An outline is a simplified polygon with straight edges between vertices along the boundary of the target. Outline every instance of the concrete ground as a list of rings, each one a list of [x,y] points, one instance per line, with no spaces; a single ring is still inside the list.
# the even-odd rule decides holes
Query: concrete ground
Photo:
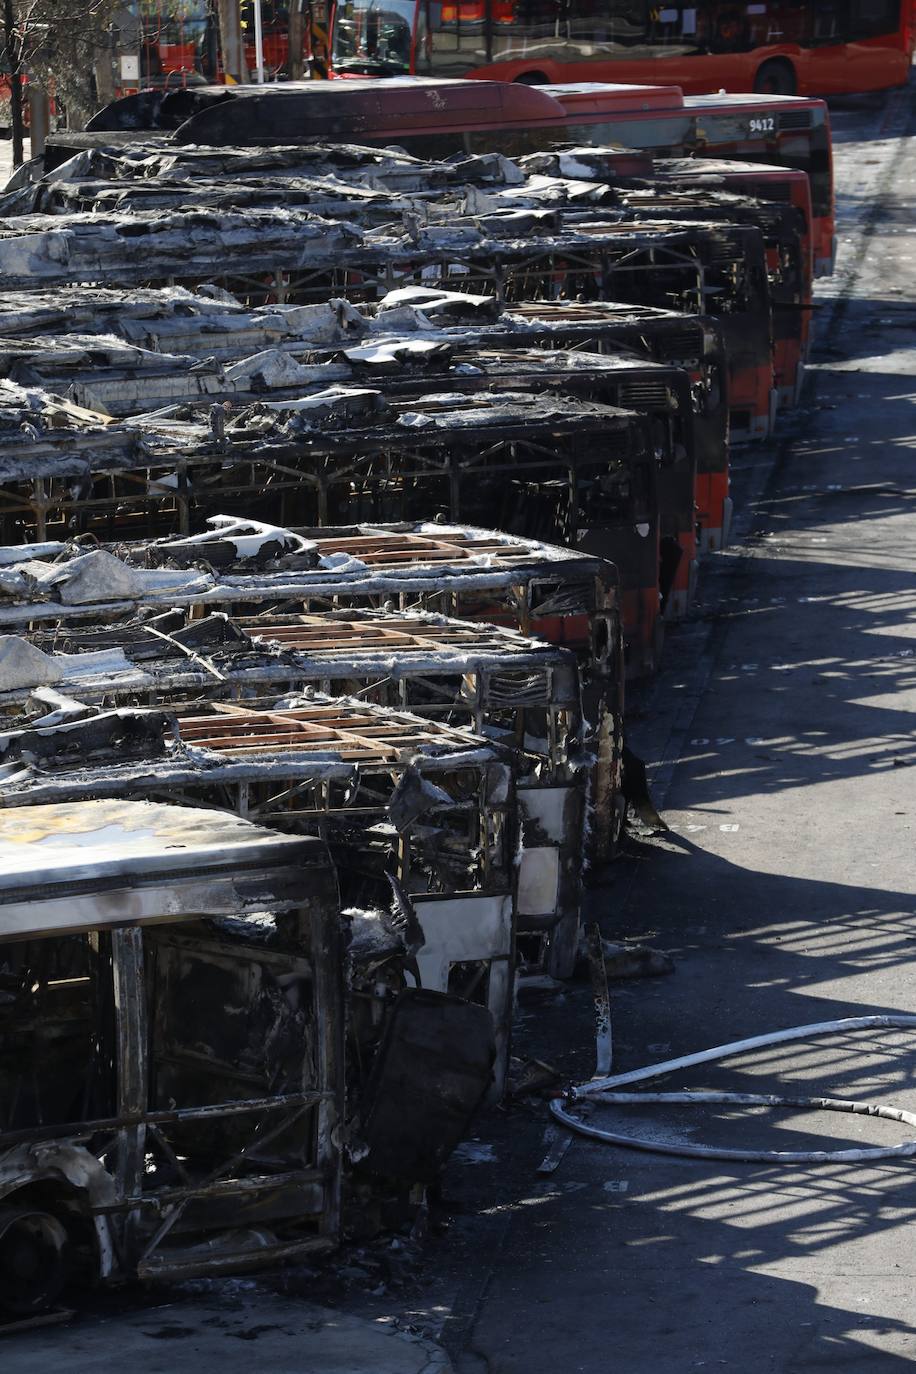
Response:
[[[172,1374],[176,1370],[218,1371],[222,1374],[248,1374],[259,1365],[271,1374],[411,1374],[449,1374],[451,1366],[445,1353],[426,1339],[410,1336],[397,1329],[392,1318],[370,1320],[303,1301],[293,1302],[261,1292],[254,1281],[226,1280],[187,1286],[182,1299],[94,1317],[72,1325],[47,1327],[3,1339],[0,1354],[1,1367],[17,1374],[44,1374],[57,1363],[80,1374],[108,1374],[114,1360],[118,1369],[133,1368],[139,1374]]]
[[[912,92],[847,102],[835,111],[841,247],[839,274],[820,289],[819,346],[806,406],[770,450],[744,450],[734,463],[739,542],[705,571],[696,617],[670,637],[664,673],[638,706],[632,730],[649,757],[672,830],[664,838],[636,841],[592,898],[606,935],[646,940],[675,955],[674,977],[618,985],[613,992],[615,1067],[621,1070],[764,1031],[860,1013],[916,1010],[916,878],[913,867],[916,676],[916,261],[916,151],[910,138]],[[180,1293],[175,1305],[129,1313],[101,1305],[75,1325],[3,1341],[3,1369],[29,1374],[65,1353],[69,1370],[96,1370],[116,1353],[144,1371],[261,1364],[280,1370],[423,1370],[427,1346],[395,1346],[387,1317],[440,1336],[459,1374],[683,1374],[700,1369],[738,1374],[905,1374],[916,1358],[914,1262],[907,1238],[916,1205],[916,1175],[910,1161],[798,1167],[702,1163],[575,1140],[554,1175],[535,1173],[547,1145],[543,1104],[528,1101],[480,1120],[476,1148],[463,1149],[445,1181],[451,1224],[426,1244],[417,1278],[394,1289],[369,1281],[305,1295],[338,1306],[337,1318],[314,1317],[320,1331],[357,1316],[374,1329],[388,1363],[358,1346],[348,1367],[310,1343],[312,1310],[286,1282]],[[885,1031],[796,1044],[681,1076],[667,1085],[817,1091],[916,1108],[916,1035]],[[907,1128],[868,1119],[799,1112],[653,1109],[617,1116],[616,1123],[665,1140],[813,1149],[902,1140]],[[585,985],[521,1004],[517,1044],[579,1082],[592,1072],[592,1013]]]

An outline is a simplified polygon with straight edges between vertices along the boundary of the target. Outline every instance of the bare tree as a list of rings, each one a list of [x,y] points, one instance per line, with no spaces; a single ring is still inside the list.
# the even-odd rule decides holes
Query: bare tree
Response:
[[[111,99],[111,27],[121,6],[120,0],[3,0],[3,44],[11,85],[10,103],[14,166],[22,162],[24,123],[22,77],[27,74],[28,80],[53,93],[66,109],[70,127],[81,127],[97,107],[99,100]]]
[[[23,77],[22,47],[14,0],[3,0],[3,64],[9,76],[10,88],[10,117],[12,144],[13,165],[18,166],[22,164],[24,154]]]

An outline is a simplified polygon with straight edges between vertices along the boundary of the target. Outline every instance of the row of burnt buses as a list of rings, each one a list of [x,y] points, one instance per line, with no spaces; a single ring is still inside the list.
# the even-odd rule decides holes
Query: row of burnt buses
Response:
[[[716,114],[636,88],[545,91],[462,82],[373,85],[371,120],[362,83],[207,99],[145,129],[61,137],[12,183],[0,202],[0,801],[0,1307],[17,1320],[52,1304],[69,1279],[180,1278],[290,1259],[330,1247],[386,1204],[417,1206],[481,1101],[505,1093],[514,989],[521,969],[568,979],[578,958],[584,873],[613,856],[624,822],[623,682],[655,671],[665,624],[689,612],[699,557],[727,541],[729,443],[763,440],[798,397],[809,340],[812,278],[832,262],[829,129],[818,101],[718,99]]]

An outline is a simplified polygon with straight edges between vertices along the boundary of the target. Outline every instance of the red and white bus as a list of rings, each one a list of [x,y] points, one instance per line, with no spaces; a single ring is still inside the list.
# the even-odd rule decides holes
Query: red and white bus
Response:
[[[764,0],[759,4],[728,0],[516,0],[337,0],[333,16],[332,65],[338,75],[388,76],[406,74],[482,78],[540,84],[587,81],[668,83],[691,93],[718,91],[824,95],[882,89],[906,83],[913,50],[914,27],[910,0]]]

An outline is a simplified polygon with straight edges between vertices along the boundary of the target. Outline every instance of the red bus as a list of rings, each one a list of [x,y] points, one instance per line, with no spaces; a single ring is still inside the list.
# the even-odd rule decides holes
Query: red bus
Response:
[[[206,48],[207,33],[212,27],[207,0],[137,0],[127,7],[133,23],[122,30],[120,46],[126,51],[132,44],[130,40],[135,35],[139,42],[139,71],[136,83],[146,88],[162,86],[168,89],[201,77],[201,60]],[[122,88],[129,88],[129,81],[123,81]]]
[[[913,29],[910,0],[771,0],[762,3],[740,3],[730,0],[554,0],[337,0],[333,18],[332,65],[338,75],[388,76],[406,74],[455,77],[472,76],[542,85],[569,81],[666,82],[693,94],[714,91],[828,94],[865,91],[906,84],[912,55]]]
[[[828,110],[823,101],[809,97],[716,94],[684,97],[675,108],[666,100],[647,109],[632,101],[628,110],[621,110],[619,99],[605,94],[609,89],[594,83],[542,88],[564,107],[569,137],[583,143],[617,144],[654,152],[658,157],[684,154],[767,164],[804,172],[809,180],[813,220],[812,231],[815,276],[832,273],[835,250],[832,144]]]
[[[132,48],[131,37],[135,34],[139,47],[139,70],[137,83],[122,78],[120,85],[124,94],[133,89],[173,89],[223,78],[215,0],[131,0],[127,7],[130,19],[121,32],[119,47],[125,54]],[[264,75],[265,81],[273,81],[285,73],[288,61],[288,37],[289,11],[287,0],[259,0],[262,24]],[[240,0],[240,19],[247,67],[251,72],[255,69],[254,0]]]

